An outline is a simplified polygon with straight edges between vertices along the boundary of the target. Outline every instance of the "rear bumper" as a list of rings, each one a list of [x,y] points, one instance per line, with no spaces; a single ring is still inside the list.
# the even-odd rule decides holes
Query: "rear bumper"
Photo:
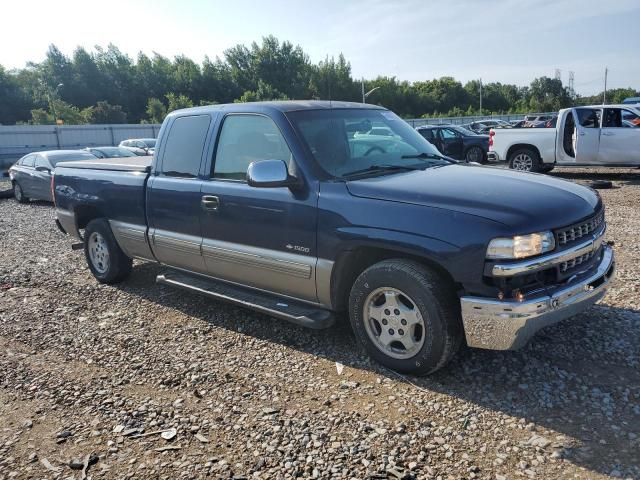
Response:
[[[487,154],[487,160],[490,162],[500,162],[501,160],[496,151],[488,151]]]
[[[602,257],[595,271],[589,275],[568,285],[564,285],[543,292],[533,298],[522,301],[510,300],[501,301],[480,297],[461,297],[462,317],[467,343],[470,347],[498,350],[513,350],[524,346],[536,332],[545,327],[575,315],[587,309],[603,297],[614,274],[615,264],[613,250],[605,244]]]

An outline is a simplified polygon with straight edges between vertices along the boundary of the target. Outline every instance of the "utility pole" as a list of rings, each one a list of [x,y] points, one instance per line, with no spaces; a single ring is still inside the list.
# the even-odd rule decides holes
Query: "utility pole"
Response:
[[[365,90],[364,83],[364,79],[362,76],[361,82],[362,98],[362,102],[363,104],[366,103]]]
[[[480,77],[479,82],[479,112],[481,116],[482,114],[482,80]]]
[[[606,104],[606,99],[607,83],[608,69],[606,66],[605,69],[604,82],[603,101],[603,105]]]

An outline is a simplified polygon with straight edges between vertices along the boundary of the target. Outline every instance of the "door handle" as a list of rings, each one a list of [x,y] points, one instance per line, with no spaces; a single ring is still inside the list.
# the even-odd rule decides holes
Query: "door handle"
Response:
[[[614,133],[610,132],[602,132],[602,135],[605,136],[614,136]]]
[[[204,210],[211,211],[217,211],[220,205],[219,197],[211,195],[204,195],[201,199],[201,205]]]

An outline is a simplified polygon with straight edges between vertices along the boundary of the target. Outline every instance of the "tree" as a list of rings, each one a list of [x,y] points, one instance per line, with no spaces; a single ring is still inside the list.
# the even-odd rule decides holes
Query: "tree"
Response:
[[[178,109],[189,108],[194,106],[192,100],[184,95],[177,95],[173,93],[170,93],[165,96],[168,102],[167,112],[171,112]]]
[[[93,107],[89,107],[83,111],[83,116],[88,123],[95,124],[118,124],[127,123],[127,116],[120,105],[111,105],[105,101],[100,101]]]
[[[247,91],[235,102],[254,102],[259,101],[282,100],[288,100],[287,96],[268,84],[259,79],[257,90],[253,91]]]
[[[149,98],[147,105],[147,110],[146,108],[147,117],[150,123],[162,123],[167,113],[166,108],[162,101],[156,98]]]

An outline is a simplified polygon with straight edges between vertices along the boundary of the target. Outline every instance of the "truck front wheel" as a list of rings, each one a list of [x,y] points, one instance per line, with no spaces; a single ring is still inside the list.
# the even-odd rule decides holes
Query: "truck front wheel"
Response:
[[[529,172],[539,172],[541,168],[539,155],[534,150],[527,148],[524,148],[513,151],[509,158],[509,167],[515,170]]]
[[[111,284],[117,283],[123,280],[130,274],[132,267],[132,259],[127,256],[118,245],[112,232],[109,224],[106,219],[96,219],[89,222],[85,229],[84,240],[84,250],[87,263],[93,275],[100,283]]]
[[[366,269],[356,280],[350,293],[349,304],[350,321],[358,339],[368,352],[377,362],[396,371],[420,375],[430,374],[441,368],[453,357],[461,343],[463,336],[458,304],[454,290],[447,279],[417,262],[403,259],[394,259],[380,262]]]

